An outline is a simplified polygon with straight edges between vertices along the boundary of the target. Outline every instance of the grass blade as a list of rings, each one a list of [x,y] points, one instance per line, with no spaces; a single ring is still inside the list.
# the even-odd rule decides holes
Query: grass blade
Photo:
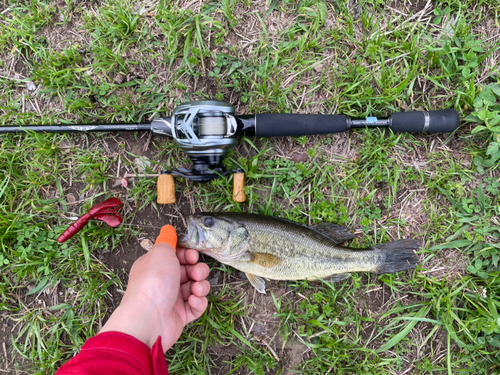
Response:
[[[1,184],[0,187],[0,198],[2,197],[10,181],[10,176],[7,176]]]
[[[420,320],[413,320],[400,332],[396,335],[380,348],[375,351],[378,352],[382,352],[387,350],[398,344],[401,340],[407,336],[408,334],[419,321]],[[430,306],[423,306],[417,313],[414,318],[422,318],[430,310]]]
[[[448,248],[458,248],[468,246],[472,244],[473,242],[467,239],[460,239],[462,240],[457,240],[447,243],[434,246],[429,250],[436,250]]]
[[[26,295],[32,295],[41,292],[48,284],[50,280],[51,279],[47,276],[44,276],[39,282],[36,287],[29,291]]]
[[[66,309],[72,306],[71,305],[71,304],[66,303],[63,303],[47,308],[47,310],[59,310]]]
[[[85,239],[84,236],[81,237],[82,247],[86,263],[87,269],[89,268],[90,264],[90,253]]]
[[[447,337],[447,363],[448,375],[453,375],[453,373],[451,369],[451,349],[450,351],[451,343],[451,336],[450,332],[448,332]]]

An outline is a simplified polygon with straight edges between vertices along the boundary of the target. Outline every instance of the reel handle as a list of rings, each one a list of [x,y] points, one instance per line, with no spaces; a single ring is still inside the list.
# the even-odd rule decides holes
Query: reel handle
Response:
[[[157,204],[172,204],[176,203],[175,190],[175,182],[172,173],[178,174],[188,179],[190,176],[183,175],[177,171],[164,171],[158,176],[157,185]],[[242,203],[246,201],[246,195],[244,191],[244,181],[245,175],[237,170],[224,171],[224,175],[235,171],[233,175],[233,191],[232,198],[234,202]]]
[[[244,182],[245,174],[243,173],[234,173],[233,176],[233,194],[232,198],[234,202],[242,203],[246,201],[246,195],[244,191],[244,186],[245,186]]]

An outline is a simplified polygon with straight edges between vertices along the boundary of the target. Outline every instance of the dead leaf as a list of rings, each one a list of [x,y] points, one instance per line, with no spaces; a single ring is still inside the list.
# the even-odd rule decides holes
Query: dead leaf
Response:
[[[292,161],[296,163],[305,162],[309,160],[309,155],[306,153],[300,153],[302,154],[297,154],[292,157]]]
[[[135,158],[135,163],[139,171],[139,172],[143,172],[151,168],[151,162],[147,157],[143,156],[141,156],[143,157]]]
[[[128,186],[128,180],[124,177],[123,177],[120,182],[121,182],[122,187],[127,188]]]
[[[317,72],[321,72],[323,70],[324,64],[320,64],[314,67],[312,68]]]
[[[76,197],[71,193],[70,193],[66,195],[66,200],[68,204],[74,204],[72,203],[76,202]]]
[[[149,251],[153,246],[154,245],[151,240],[148,239],[144,239],[140,241],[140,243],[141,247],[147,251]]]
[[[125,81],[125,76],[123,74],[119,73],[114,77],[113,81],[114,83],[119,84],[123,83],[124,79]]]

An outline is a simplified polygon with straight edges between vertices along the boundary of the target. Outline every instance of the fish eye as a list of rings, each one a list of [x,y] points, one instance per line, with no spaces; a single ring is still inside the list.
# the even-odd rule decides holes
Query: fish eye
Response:
[[[207,227],[212,227],[214,224],[214,219],[211,217],[206,217],[204,220],[204,225]]]

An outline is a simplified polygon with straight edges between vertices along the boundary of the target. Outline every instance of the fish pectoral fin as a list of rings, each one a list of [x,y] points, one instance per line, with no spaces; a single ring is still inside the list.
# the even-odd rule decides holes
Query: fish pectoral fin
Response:
[[[314,225],[310,226],[309,228],[323,235],[338,244],[351,240],[356,237],[350,232],[348,228],[340,226],[335,224],[327,223],[321,223]]]
[[[340,274],[335,274],[325,278],[324,281],[336,282],[344,280],[350,277],[351,273],[338,273]]]
[[[279,264],[280,260],[280,258],[274,255],[265,253],[250,253],[249,259],[248,261],[259,265],[266,268],[270,268],[274,267]]]
[[[253,287],[260,293],[265,294],[265,283],[264,279],[260,277],[253,274],[247,273],[245,273],[245,274]]]

